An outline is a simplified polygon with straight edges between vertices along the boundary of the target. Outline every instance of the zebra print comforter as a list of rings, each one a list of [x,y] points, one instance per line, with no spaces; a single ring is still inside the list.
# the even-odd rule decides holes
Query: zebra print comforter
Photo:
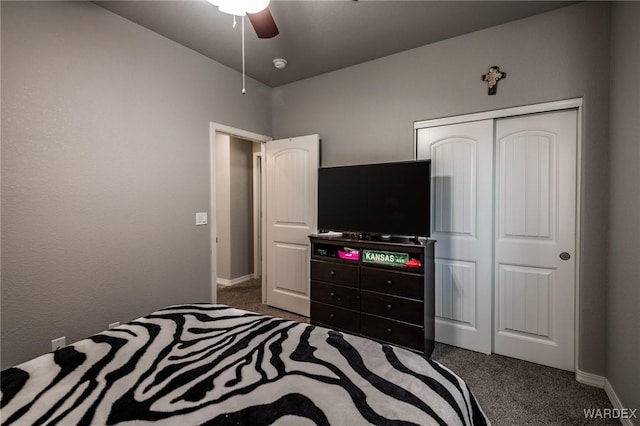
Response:
[[[119,327],[106,331],[2,372],[0,410],[2,425],[61,424],[109,425],[113,424],[212,425],[312,424],[325,425],[399,424],[482,425],[489,423],[466,384],[447,368],[412,352],[323,328],[235,309],[223,305],[195,304],[168,307]]]

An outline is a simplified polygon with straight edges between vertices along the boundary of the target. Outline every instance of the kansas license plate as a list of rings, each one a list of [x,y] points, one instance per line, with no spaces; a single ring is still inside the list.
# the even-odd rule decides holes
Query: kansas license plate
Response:
[[[409,259],[409,254],[407,253],[392,252],[372,250],[363,250],[363,257],[362,261],[367,263],[371,263],[387,265],[392,266],[405,266]]]

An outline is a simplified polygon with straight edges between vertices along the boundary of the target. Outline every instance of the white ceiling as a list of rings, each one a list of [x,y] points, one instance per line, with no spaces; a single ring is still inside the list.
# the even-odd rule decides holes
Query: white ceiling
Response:
[[[574,3],[570,1],[464,1],[294,0],[272,0],[270,9],[280,31],[279,35],[271,39],[258,39],[247,19],[246,22],[246,71],[247,75],[272,87],[278,86],[442,40],[548,11]],[[161,1],[96,1],[98,5],[238,71],[242,71],[241,52],[241,26],[232,27],[232,17],[203,0]],[[272,62],[273,58],[284,58],[289,62],[286,70],[276,70]]]

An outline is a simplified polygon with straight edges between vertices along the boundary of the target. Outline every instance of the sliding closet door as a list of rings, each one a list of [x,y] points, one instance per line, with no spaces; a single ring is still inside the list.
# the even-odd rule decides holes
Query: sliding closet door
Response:
[[[570,371],[574,370],[576,185],[577,111],[571,110],[496,120],[495,291],[495,323],[494,352]]]
[[[432,159],[432,238],[438,241],[435,246],[436,280],[436,341],[484,353],[491,354],[492,320],[492,247],[493,231],[492,227],[493,179],[492,173],[493,145],[493,120],[474,122],[427,128],[417,129],[417,159]]]

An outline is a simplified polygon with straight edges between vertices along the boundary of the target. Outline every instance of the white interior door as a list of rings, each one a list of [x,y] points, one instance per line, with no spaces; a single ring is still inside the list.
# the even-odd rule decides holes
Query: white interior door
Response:
[[[267,292],[266,299],[268,305],[309,317],[310,305],[309,299],[310,285],[310,244],[308,236],[317,231],[317,171],[319,163],[319,135],[312,135],[266,142],[265,156],[266,186],[266,284]]]
[[[496,120],[496,161],[495,292],[495,323],[494,352],[501,354],[570,371],[574,371],[576,179],[577,111],[563,111]]]
[[[436,282],[435,295],[436,299],[435,340],[444,343],[488,354],[491,353],[492,331],[492,232],[493,144],[493,120],[473,122],[418,129],[417,134],[417,158],[432,160],[432,238],[436,240],[435,249]]]

